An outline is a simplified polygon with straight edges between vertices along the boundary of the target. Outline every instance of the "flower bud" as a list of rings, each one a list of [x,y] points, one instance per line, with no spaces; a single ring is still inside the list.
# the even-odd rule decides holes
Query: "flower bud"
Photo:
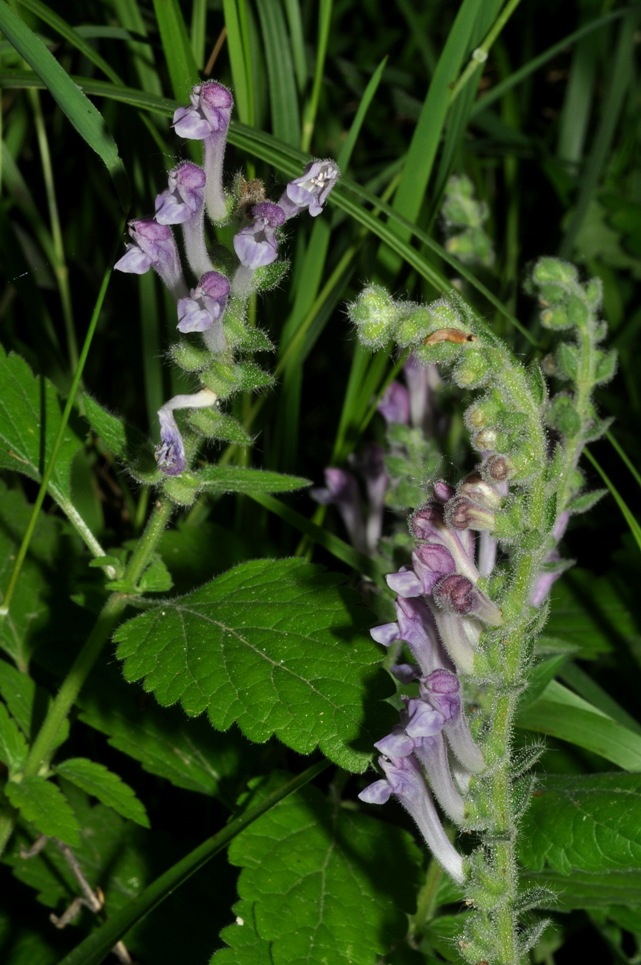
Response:
[[[363,290],[357,299],[349,308],[349,316],[358,329],[359,337],[364,344],[372,348],[381,348],[392,339],[399,315],[398,307],[390,295],[383,287],[376,285],[370,285]]]

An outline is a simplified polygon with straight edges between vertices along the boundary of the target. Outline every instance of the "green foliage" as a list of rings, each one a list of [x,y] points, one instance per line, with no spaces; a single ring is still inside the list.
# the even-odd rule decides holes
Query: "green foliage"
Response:
[[[487,914],[467,905],[433,862],[423,875],[413,827],[394,804],[367,812],[354,798],[362,785],[333,768],[239,834],[236,823],[286,768],[308,781],[297,753],[323,753],[347,770],[362,772],[396,716],[368,627],[396,617],[383,575],[408,563],[412,545],[405,517],[429,497],[435,477],[456,484],[492,446],[502,450],[484,476],[510,490],[494,514],[500,554],[486,592],[501,603],[505,625],[484,635],[476,656],[486,675],[478,686],[465,683],[476,735],[500,772],[506,749],[494,736],[518,695],[511,777],[520,843],[515,960],[530,942],[532,961],[561,960],[580,944],[619,961],[639,958],[638,773],[640,769],[639,495],[641,207],[635,44],[641,22],[635,4],[597,12],[585,2],[547,19],[514,2],[319,4],[317,13],[295,0],[70,4],[23,0],[0,11],[3,104],[0,262],[4,276],[0,369],[0,758],[6,789],[0,809],[0,959],[14,965],[98,965],[119,939],[140,962],[258,963],[344,959],[401,964],[495,960],[496,912],[507,901],[505,875]],[[228,350],[215,364],[196,333],[176,339],[175,306],[152,277],[106,276],[122,248],[123,212],[151,213],[167,167],[181,155],[200,161],[200,144],[178,146],[168,124],[198,78],[216,76],[234,91],[238,121],[230,130],[226,179],[231,220],[211,234],[213,264],[232,278],[233,209],[242,178],[275,201],[313,155],[337,158],[343,176],[321,218],[288,220],[279,241],[279,260],[256,271],[249,301],[232,298],[223,317]],[[384,445],[388,487],[376,555],[351,547],[336,506],[318,507],[304,490],[329,465],[345,467],[371,442]],[[162,477],[150,442],[162,402],[205,383],[221,395],[215,406],[178,413],[191,468],[177,478]],[[375,408],[389,382],[400,379],[409,352],[437,365],[422,420],[384,425]],[[105,896],[104,913],[84,911],[63,931],[52,928],[47,911],[63,915],[82,889],[56,841],[25,859],[41,831],[69,841],[81,875]],[[482,828],[456,842],[479,870],[475,843],[502,811],[482,776],[469,793],[486,804]],[[555,581],[546,604],[533,615],[527,603],[538,553],[546,556],[538,572]],[[532,666],[506,684],[522,617]],[[53,455],[66,400],[74,401],[41,507],[37,491]],[[556,560],[549,526],[564,508],[572,517]],[[229,832],[210,866],[202,854],[220,832]],[[533,446],[529,428],[542,416],[547,427]],[[525,274],[539,313],[518,292]],[[391,666],[408,658],[395,644],[385,657]],[[253,353],[274,351],[274,364],[257,365]],[[373,501],[358,477],[365,520]],[[515,828],[501,826],[492,841],[510,841]],[[589,457],[577,471],[575,452],[588,443]],[[543,465],[540,500],[529,498]]]
[[[34,826],[37,833],[56,838],[72,846],[77,846],[80,842],[80,825],[70,805],[58,786],[38,775],[24,777],[20,782],[9,782],[4,790],[8,800],[20,813],[24,819]]]
[[[61,424],[62,407],[53,385],[46,379],[35,377],[23,359],[16,355],[7,354],[0,345],[0,377],[3,388],[0,400],[0,468],[18,471],[35,481],[40,481],[52,452],[55,439]],[[83,443],[75,430],[68,426],[58,453],[49,488],[51,494],[59,503],[69,503],[71,495],[71,462]]]
[[[273,734],[298,753],[310,753],[318,746],[325,755],[348,770],[363,771],[368,764],[373,728],[381,722],[369,720],[368,703],[380,685],[372,687],[378,653],[362,632],[368,615],[354,606],[356,602],[335,577],[299,560],[268,560],[243,564],[184,597],[169,601],[122,625],[115,636],[127,680],[140,680],[164,707],[179,702],[192,717],[207,711],[211,725],[224,732],[235,722],[250,740],[264,742]],[[303,605],[311,591],[314,599],[313,609]]]
[[[308,960],[342,961],[349,958],[355,963],[370,963],[404,937],[407,913],[412,910],[418,875],[417,851],[408,833],[393,827],[391,838],[380,822],[346,809],[310,788],[284,801],[237,837],[229,851],[230,862],[242,868],[237,888],[243,899],[234,910],[243,920],[223,930],[222,936],[231,949],[220,951],[211,960],[216,965],[245,960],[250,948],[257,962],[291,963]]]

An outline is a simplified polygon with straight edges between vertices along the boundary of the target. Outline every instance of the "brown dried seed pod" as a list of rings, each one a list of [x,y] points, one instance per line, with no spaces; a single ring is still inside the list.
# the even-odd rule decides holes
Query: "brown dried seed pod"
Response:
[[[455,328],[443,328],[435,331],[425,338],[423,342],[424,345],[429,345],[447,341],[457,344],[463,344],[478,341],[477,337],[471,333],[467,333]]]

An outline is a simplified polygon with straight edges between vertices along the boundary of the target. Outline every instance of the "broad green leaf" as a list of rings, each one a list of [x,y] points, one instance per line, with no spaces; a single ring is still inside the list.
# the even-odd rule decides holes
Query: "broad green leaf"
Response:
[[[11,775],[21,768],[26,758],[27,750],[27,743],[17,723],[10,715],[4,703],[0,703],[0,759],[8,768]]]
[[[109,744],[138,761],[146,771],[164,778],[176,786],[211,796],[221,796],[221,785],[247,774],[255,761],[255,749],[235,730],[224,736],[213,730],[206,720],[187,718],[180,708],[162,708],[149,699],[141,704],[139,691],[127,685],[115,669],[105,668],[89,682],[79,697],[80,720],[108,736]]]
[[[244,902],[253,905],[253,921],[257,934],[269,950],[274,965],[301,965],[305,962],[351,962],[355,965],[370,965],[404,937],[407,928],[406,913],[413,909],[421,856],[410,834],[394,825],[341,807],[310,786],[273,808],[233,841],[229,850],[229,862],[242,868],[237,888]],[[243,926],[237,925],[225,930],[223,936],[234,948],[243,938]],[[214,965],[235,962],[230,953],[221,952],[213,958]]]
[[[235,916],[235,924],[227,927],[221,932],[221,937],[230,946],[215,953],[211,959],[210,965],[273,965],[274,961],[270,952],[270,944],[259,937],[255,921],[256,905],[253,901],[240,900],[233,906],[232,910]]]
[[[180,701],[187,714],[196,715],[206,710],[213,727],[225,731],[235,722],[250,740],[261,743],[274,735],[298,753],[309,754],[318,746],[328,758],[348,770],[361,771],[367,766],[373,742],[385,731],[389,711],[377,701],[389,692],[389,684],[380,670],[380,656],[363,630],[369,620],[367,612],[356,605],[355,595],[340,585],[341,579],[299,559],[253,561],[238,566],[185,597],[167,601],[120,626],[115,636],[127,680],[140,680],[164,707]]]
[[[311,481],[305,478],[257,469],[234,466],[209,466],[198,472],[199,486],[203,491],[210,492],[229,493],[233,492],[246,493],[263,493],[286,492],[304,488],[311,485]]]
[[[7,3],[0,3],[0,30],[40,78],[70,122],[86,142],[100,157],[109,171],[119,195],[123,210],[127,210],[129,202],[128,179],[114,140],[107,130],[104,118],[69,76],[43,43],[26,25]]]
[[[519,711],[517,718],[517,726],[553,736],[594,752],[620,767],[630,771],[641,771],[641,736],[604,714],[557,682],[552,680],[539,699]]]
[[[109,770],[102,764],[83,758],[74,758],[63,761],[54,768],[57,773],[124,817],[145,827],[149,827],[149,821],[144,807],[135,794],[132,788],[122,781],[120,777]]]
[[[545,776],[537,787],[530,806],[522,821],[520,844],[520,858],[529,870],[540,871],[549,870],[573,878],[576,873],[598,877],[599,886],[607,887],[608,874],[624,873],[630,876],[630,891],[626,901],[641,904],[641,808],[640,804],[641,774],[612,773],[584,776]]]
[[[53,593],[60,591],[65,577],[57,563],[61,525],[59,520],[41,514],[37,522],[24,565],[11,602],[9,613],[0,620],[0,648],[11,657],[21,671],[26,671],[32,654],[48,623],[50,603]],[[9,490],[0,480],[0,593],[7,587],[16,554],[31,515],[31,507],[20,490]],[[11,701],[24,691],[26,684],[13,694],[13,684],[6,683],[9,695],[5,697],[21,727],[27,720],[27,707],[22,716],[14,710]],[[4,671],[0,671],[0,692],[2,683]],[[2,405],[3,391],[0,395],[0,409]]]
[[[111,413],[89,395],[85,393],[83,397],[84,414],[92,429],[96,433],[113,455],[122,460],[130,460],[142,448],[148,448],[148,443],[144,435],[117,416]]]
[[[53,385],[44,377],[35,377],[26,362],[17,354],[8,355],[0,345],[0,384],[2,388],[0,395],[0,468],[15,470],[39,483],[49,457],[61,422],[62,407]],[[58,502],[69,503],[71,495],[71,461],[83,442],[68,424],[49,486],[50,493]]]
[[[80,843],[80,827],[71,807],[59,787],[42,777],[36,775],[23,778],[20,783],[10,782],[5,787],[6,796],[14,807],[18,809],[23,817],[34,825],[38,833],[57,838],[74,847]]]

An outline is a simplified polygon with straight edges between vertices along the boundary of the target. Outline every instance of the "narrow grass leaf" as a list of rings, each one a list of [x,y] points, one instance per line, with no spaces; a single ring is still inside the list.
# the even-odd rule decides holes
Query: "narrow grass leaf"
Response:
[[[129,189],[127,176],[114,139],[107,130],[103,117],[39,39],[5,2],[0,7],[0,29],[41,80],[77,132],[99,156],[107,167],[116,188],[123,210],[129,210]]]

